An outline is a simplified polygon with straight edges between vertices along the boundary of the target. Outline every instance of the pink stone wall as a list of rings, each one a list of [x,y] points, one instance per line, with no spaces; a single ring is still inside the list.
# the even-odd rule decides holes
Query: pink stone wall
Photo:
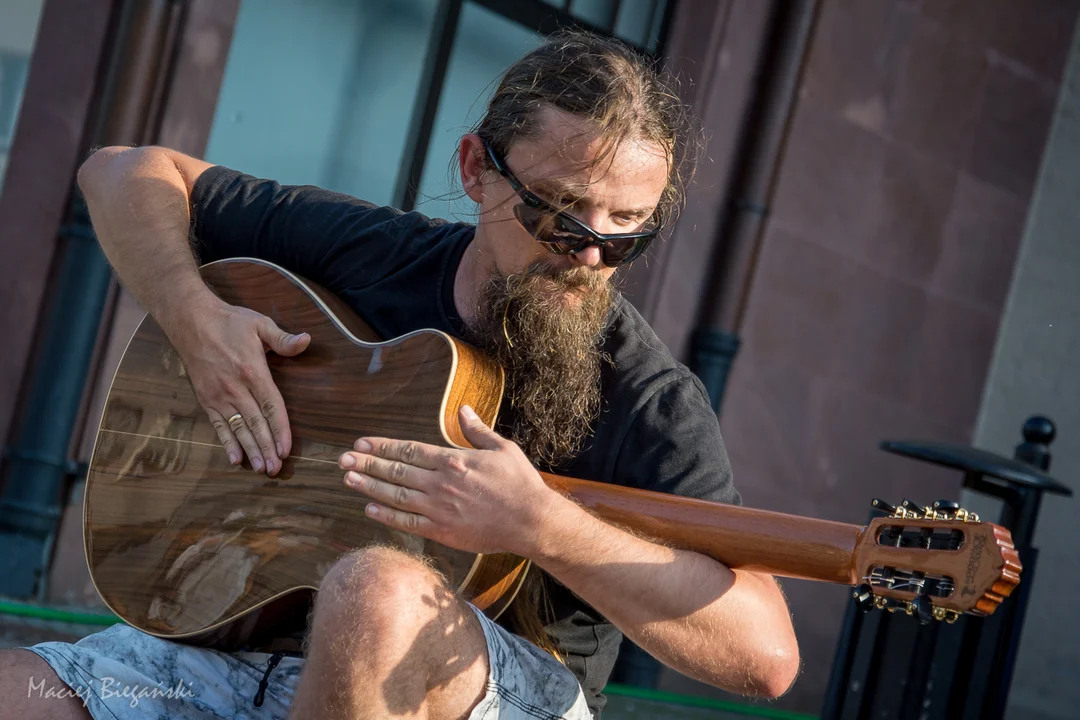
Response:
[[[927,500],[958,496],[960,476],[891,456],[877,449],[880,440],[915,437],[970,443],[1027,210],[1080,3],[1070,0],[824,0],[817,23],[742,329],[743,346],[729,383],[721,423],[738,484],[748,505],[850,522],[865,522],[870,498]],[[819,713],[848,593],[841,587],[786,581],[805,660],[803,678],[779,706]],[[652,317],[660,318],[665,341],[685,355],[694,309],[661,291]],[[671,675],[664,680],[670,689],[691,690],[689,683]]]

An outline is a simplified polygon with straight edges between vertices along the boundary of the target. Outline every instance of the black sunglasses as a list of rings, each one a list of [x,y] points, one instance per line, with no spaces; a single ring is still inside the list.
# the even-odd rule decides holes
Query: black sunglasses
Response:
[[[513,207],[514,214],[523,228],[553,253],[567,255],[579,252],[591,245],[600,246],[602,261],[607,267],[615,267],[626,264],[640,256],[660,231],[660,225],[655,219],[655,215],[646,223],[647,229],[633,233],[607,234],[599,233],[563,211],[559,210],[527,189],[506,166],[505,162],[485,138],[481,140],[496,170],[524,202]]]

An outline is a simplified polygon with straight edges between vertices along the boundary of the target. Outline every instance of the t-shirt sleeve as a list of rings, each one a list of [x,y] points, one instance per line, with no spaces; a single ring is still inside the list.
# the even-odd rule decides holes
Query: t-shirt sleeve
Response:
[[[632,421],[616,461],[615,481],[623,485],[730,504],[741,504],[741,498],[734,485],[730,463],[720,432],[718,420],[709,402],[704,388],[696,377],[685,370],[661,386],[648,397]]]
[[[236,257],[253,257],[273,263],[335,291],[362,288],[391,274],[414,258],[416,249],[410,241],[425,229],[416,227],[419,217],[312,186],[285,186],[270,180],[259,179],[221,166],[216,166],[205,171],[196,182],[191,197],[194,246],[201,263]]]

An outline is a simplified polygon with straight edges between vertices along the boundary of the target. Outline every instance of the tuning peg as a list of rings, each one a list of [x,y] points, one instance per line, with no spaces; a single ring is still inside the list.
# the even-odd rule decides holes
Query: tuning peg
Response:
[[[905,498],[900,507],[917,518],[924,517],[930,513],[930,509],[913,502]]]
[[[948,610],[941,608],[935,607],[934,612],[934,618],[938,620],[943,620],[949,624],[955,624],[958,620],[960,616],[959,612]],[[942,610],[940,618],[939,616],[938,610]]]
[[[929,624],[934,618],[934,609],[929,598],[924,595],[920,595],[907,604],[907,614],[916,616],[920,623],[924,625]]]
[[[930,509],[933,519],[946,520],[953,520],[961,510],[959,503],[949,500],[939,500],[934,502]]]
[[[896,507],[882,500],[876,498],[871,501],[872,508],[879,510],[889,515],[893,515],[896,511]]]
[[[954,513],[960,509],[959,503],[951,500],[938,500],[933,505],[933,509],[939,512],[950,513],[950,514]]]
[[[872,610],[875,606],[874,599],[871,586],[867,584],[862,584],[854,588],[853,597],[857,608],[865,612]]]

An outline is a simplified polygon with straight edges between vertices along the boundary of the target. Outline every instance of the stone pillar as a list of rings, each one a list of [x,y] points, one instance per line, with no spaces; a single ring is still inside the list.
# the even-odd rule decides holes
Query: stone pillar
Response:
[[[1052,418],[1058,431],[1053,447],[1052,474],[1075,490],[1080,489],[1080,206],[1076,199],[1080,194],[1080,35],[1074,35],[1056,110],[1025,227],[974,434],[974,444],[1010,456],[1017,441],[1017,429],[1027,416],[1039,414]],[[1039,564],[1021,640],[1007,716],[1011,720],[1063,720],[1076,717],[1080,703],[1080,625],[1075,616],[1076,594],[1080,589],[1080,566],[1076,549],[1080,544],[1080,526],[1075,519],[1077,500],[1048,497],[1042,508],[1034,544],[1040,549]],[[998,516],[996,507],[976,507],[991,518]]]

